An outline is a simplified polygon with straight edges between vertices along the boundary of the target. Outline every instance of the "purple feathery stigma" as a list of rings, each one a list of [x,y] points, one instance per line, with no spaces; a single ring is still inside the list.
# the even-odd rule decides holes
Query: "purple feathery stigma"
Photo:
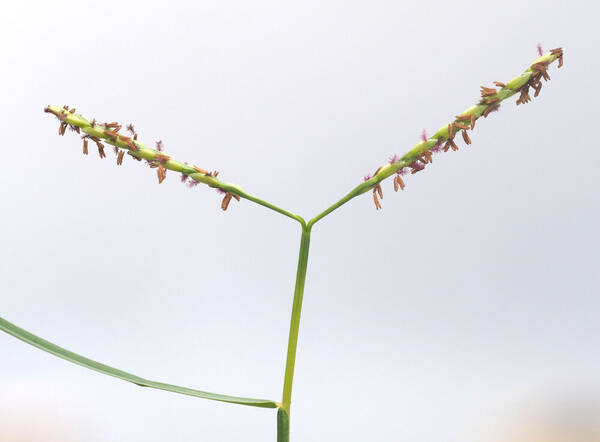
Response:
[[[397,174],[401,176],[404,176],[408,174],[410,172],[410,168],[408,167],[404,167],[396,171],[396,175]]]
[[[537,48],[539,56],[542,56],[543,55],[543,51],[542,48],[541,43],[538,43],[537,46]]]
[[[188,176],[182,173],[181,176],[181,182],[185,184],[187,182],[188,178]]]
[[[364,181],[367,181],[371,179],[372,177],[372,176],[370,173],[364,176]]]
[[[163,144],[162,140],[160,140],[156,142],[156,149],[160,152],[162,152],[164,148],[164,144]]]
[[[200,182],[193,179],[189,179],[186,184],[190,188],[192,188],[198,185]]]
[[[421,140],[424,142],[426,142],[428,138],[427,135],[426,131],[424,128],[421,135]]]
[[[395,154],[393,156],[389,158],[389,164],[393,164],[399,161],[400,158]]]
[[[430,149],[431,151],[435,153],[439,153],[442,149],[442,142],[440,138],[438,138],[435,145]]]
[[[416,160],[412,162],[410,166],[412,168],[411,173],[412,174],[413,174],[424,169],[425,167],[425,166],[421,161],[417,160]]]

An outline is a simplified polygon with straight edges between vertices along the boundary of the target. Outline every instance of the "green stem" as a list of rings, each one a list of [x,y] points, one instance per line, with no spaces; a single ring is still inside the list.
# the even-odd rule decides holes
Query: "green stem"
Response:
[[[316,222],[355,197],[369,190],[372,186],[386,177],[382,175],[365,182],[354,188],[351,192],[327,209],[310,220],[307,225],[300,216],[290,216],[302,223],[302,233],[299,254],[295,288],[290,326],[282,401],[277,416],[277,442],[289,442],[289,434],[291,399],[300,320],[309,253],[310,237],[312,227]]]
[[[237,188],[228,189],[225,184],[222,188],[238,195],[243,198],[270,209],[283,215],[293,219],[299,222],[304,229],[306,226],[305,220],[301,216],[288,211],[268,202],[253,196]]]
[[[289,427],[291,398],[299,329],[304,288],[306,276],[311,230],[302,220],[302,230],[294,295],[290,326],[286,364],[284,379],[283,396],[282,402],[278,411],[277,422],[277,438],[278,442],[289,442]]]
[[[286,367],[284,379],[283,396],[281,408],[289,414],[296,354],[303,295],[307,268],[310,238],[310,228],[303,227],[302,232],[299,255],[297,272],[290,326]]]
[[[277,415],[277,442],[289,442],[289,412],[279,407]]]
[[[384,179],[386,177],[374,177],[367,181],[361,184],[356,187],[350,192],[345,196],[328,208],[322,212],[311,219],[308,223],[307,228],[310,230],[315,223],[346,203],[352,199],[366,192],[370,189],[376,184]]]

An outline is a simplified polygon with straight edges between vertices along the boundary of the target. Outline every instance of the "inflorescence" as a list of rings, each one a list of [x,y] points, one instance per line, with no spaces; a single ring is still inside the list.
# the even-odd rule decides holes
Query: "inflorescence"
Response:
[[[215,171],[210,172],[196,166],[191,166],[186,163],[179,163],[164,153],[164,144],[162,140],[155,143],[155,149],[149,148],[138,141],[138,135],[132,123],[126,126],[126,131],[130,133],[131,137],[118,133],[123,127],[117,122],[107,122],[100,124],[95,119],[89,120],[75,113],[75,109],[68,106],[59,107],[55,106],[47,106],[44,111],[55,115],[60,122],[58,132],[62,137],[66,132],[66,128],[81,135],[83,142],[83,154],[88,155],[88,149],[90,140],[96,144],[100,158],[106,158],[103,142],[112,145],[116,158],[117,165],[122,165],[125,152],[137,161],[145,161],[148,166],[156,171],[159,184],[165,180],[168,168],[182,174],[182,182],[192,187],[202,182],[215,189],[224,196],[221,205],[222,210],[227,210],[232,197],[240,202],[239,196],[221,188],[220,183],[216,178],[220,172]]]
[[[424,129],[421,135],[421,141],[402,157],[393,155],[385,166],[379,167],[374,174],[367,174],[364,178],[364,183],[357,188],[362,193],[372,189],[374,203],[377,210],[382,207],[380,201],[384,197],[380,181],[394,174],[394,192],[405,188],[403,176],[420,172],[433,162],[433,155],[437,153],[460,150],[454,139],[459,134],[466,145],[471,145],[471,140],[468,131],[473,131],[476,120],[482,116],[486,118],[491,113],[499,110],[502,101],[518,92],[520,96],[516,101],[517,105],[530,102],[529,89],[534,89],[534,97],[538,96],[542,87],[542,80],[549,81],[548,66],[557,59],[559,69],[563,64],[563,48],[552,49],[548,54],[543,54],[540,44],[536,47],[540,56],[525,72],[506,83],[494,81],[494,87],[481,86],[480,92],[481,98],[478,103],[455,117],[454,121],[441,128],[429,138]],[[119,134],[122,126],[116,122],[99,124],[95,119],[89,120],[75,113],[75,109],[67,107],[47,106],[44,110],[55,115],[60,121],[58,133],[64,135],[67,128],[79,134],[83,133],[83,153],[87,156],[89,140],[96,144],[100,158],[106,158],[103,142],[112,145],[116,158],[117,166],[122,164],[125,152],[138,161],[145,160],[149,167],[157,170],[157,176],[159,184],[165,180],[168,169],[181,173],[181,181],[191,187],[203,183],[223,194],[221,208],[226,211],[232,198],[240,201],[241,190],[237,186],[217,181],[218,171],[210,172],[201,168],[176,161],[164,152],[164,142],[157,141],[154,148],[149,148],[138,141],[138,135],[133,125],[129,124],[125,127],[132,137]]]
[[[394,186],[394,191],[403,190],[405,186],[402,176],[419,172],[425,169],[426,165],[431,164],[433,159],[433,154],[441,152],[456,151],[460,149],[455,141],[455,137],[459,132],[465,144],[470,146],[471,140],[467,130],[474,130],[476,120],[482,116],[486,118],[491,113],[499,110],[501,101],[519,92],[520,96],[516,101],[517,105],[532,101],[529,92],[531,87],[534,91],[534,98],[539,95],[542,85],[541,80],[548,81],[550,77],[547,70],[550,63],[557,60],[559,69],[563,64],[563,52],[562,48],[553,49],[544,56],[540,45],[538,44],[538,52],[540,56],[524,73],[505,84],[498,81],[493,82],[496,88],[482,86],[480,91],[481,99],[477,104],[456,116],[454,121],[438,130],[433,136],[428,137],[424,129],[419,143],[412,150],[402,157],[394,155],[389,159],[389,165],[395,169]],[[379,200],[383,198],[380,182],[385,176],[373,183],[372,190],[374,203],[377,210],[381,209],[381,204]],[[364,177],[364,181],[375,179],[383,167],[379,167],[373,175],[369,174]]]

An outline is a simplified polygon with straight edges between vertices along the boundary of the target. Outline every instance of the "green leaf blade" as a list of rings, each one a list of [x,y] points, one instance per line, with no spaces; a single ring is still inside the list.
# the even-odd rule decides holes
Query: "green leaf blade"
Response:
[[[103,374],[127,381],[143,387],[148,387],[206,399],[211,400],[242,405],[265,408],[277,408],[279,404],[273,401],[264,399],[256,399],[225,395],[217,394],[175,385],[168,384],[149,380],[93,360],[68,350],[50,342],[25,330],[0,317],[0,329],[10,335],[31,345],[68,361]]]

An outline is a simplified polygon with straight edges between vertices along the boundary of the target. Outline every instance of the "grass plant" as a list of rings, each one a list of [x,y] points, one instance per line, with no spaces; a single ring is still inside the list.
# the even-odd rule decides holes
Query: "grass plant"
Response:
[[[247,406],[277,409],[277,442],[289,442],[290,417],[292,398],[292,390],[303,296],[308,263],[311,232],[314,225],[326,216],[359,195],[371,192],[376,210],[382,209],[383,192],[381,182],[392,177],[394,191],[404,190],[406,177],[422,171],[433,162],[434,155],[459,149],[457,141],[461,139],[464,144],[471,145],[470,133],[474,130],[476,121],[498,110],[503,101],[518,93],[517,106],[531,101],[530,90],[536,98],[542,87],[542,80],[549,80],[548,68],[555,60],[561,68],[563,61],[563,48],[553,49],[544,55],[538,46],[539,57],[522,73],[505,83],[494,81],[494,87],[481,86],[479,102],[465,110],[430,136],[423,131],[420,141],[402,157],[394,155],[384,164],[368,175],[343,197],[320,213],[307,220],[301,216],[251,194],[237,185],[219,180],[219,172],[206,170],[198,166],[179,161],[165,153],[162,141],[156,142],[152,148],[140,141],[133,125],[123,126],[117,122],[101,122],[84,117],[68,106],[47,106],[44,110],[59,119],[58,133],[62,136],[69,131],[81,136],[83,154],[88,155],[91,147],[96,146],[100,158],[106,158],[106,145],[112,146],[116,157],[116,164],[121,165],[126,155],[132,159],[144,163],[156,171],[158,184],[166,179],[168,171],[177,173],[183,183],[191,187],[204,184],[222,194],[221,209],[226,211],[233,200],[239,202],[246,200],[255,203],[298,222],[301,230],[298,264],[293,299],[282,397],[280,401],[248,398],[213,393],[149,380],[101,363],[72,352],[37,336],[0,317],[0,329],[25,342],[54,355],[92,370],[143,386],[218,401]]]

